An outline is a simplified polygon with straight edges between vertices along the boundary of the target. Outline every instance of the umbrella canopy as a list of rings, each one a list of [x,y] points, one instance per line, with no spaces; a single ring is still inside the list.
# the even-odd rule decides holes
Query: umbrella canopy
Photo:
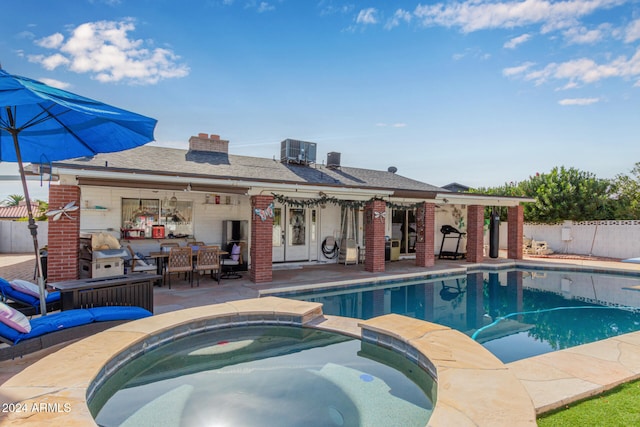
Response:
[[[22,161],[27,162],[57,161],[103,153],[122,151],[146,144],[154,139],[153,132],[156,124],[156,120],[121,109],[62,90],[25,77],[11,75],[0,68],[0,161],[18,162],[11,133],[19,133],[19,138]]]
[[[22,162],[37,162],[42,163],[95,155],[101,153],[122,151],[143,145],[154,140],[153,133],[157,120],[124,110],[47,85],[32,79],[10,74],[0,68],[0,161],[18,162],[29,215],[29,228],[33,237],[38,271],[38,279],[42,292],[44,284],[37,240],[37,226],[34,220]],[[41,309],[44,315],[47,308],[41,291]]]

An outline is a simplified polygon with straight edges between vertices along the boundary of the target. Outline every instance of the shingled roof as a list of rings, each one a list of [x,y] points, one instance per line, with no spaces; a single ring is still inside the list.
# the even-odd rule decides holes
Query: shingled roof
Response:
[[[338,168],[329,168],[323,165],[308,165],[286,164],[273,159],[234,155],[218,152],[209,152],[151,146],[147,145],[122,152],[101,154],[92,157],[56,162],[54,166],[78,169],[154,174],[165,176],[195,177],[232,179],[270,183],[288,183],[302,185],[324,185],[341,187],[383,189],[434,192],[446,192],[447,190],[387,171],[383,171],[342,166]]]

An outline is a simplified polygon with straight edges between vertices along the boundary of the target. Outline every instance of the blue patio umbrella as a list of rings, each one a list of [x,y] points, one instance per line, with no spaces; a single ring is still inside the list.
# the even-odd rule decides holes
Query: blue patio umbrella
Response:
[[[24,171],[23,162],[34,162],[41,163],[90,156],[100,153],[116,152],[138,147],[154,140],[153,132],[156,124],[156,120],[65,91],[28,78],[9,74],[0,68],[0,161],[18,162],[29,218],[29,227],[33,240],[37,261],[38,283],[44,291],[44,280],[37,239],[37,226],[34,219]],[[46,314],[46,305],[44,299],[44,292],[41,292],[41,311]]]

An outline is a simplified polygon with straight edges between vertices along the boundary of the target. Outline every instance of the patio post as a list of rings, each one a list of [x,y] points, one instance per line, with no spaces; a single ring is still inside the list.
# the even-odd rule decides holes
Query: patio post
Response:
[[[364,218],[365,226],[365,270],[371,272],[385,272],[385,237],[386,215],[386,204],[384,200],[376,199],[368,202],[365,206]]]
[[[47,282],[51,283],[61,281],[78,279],[79,275],[80,218],[80,208],[68,215],[63,215],[57,220],[49,219],[48,230]],[[76,201],[76,206],[80,206],[80,187],[73,185],[52,185],[49,190],[49,209],[60,209],[72,201]]]
[[[272,210],[273,196],[256,195],[251,197],[251,235],[250,258],[250,280],[255,283],[266,283],[272,281],[272,261],[273,227],[273,216],[266,213]]]
[[[523,259],[523,236],[524,214],[523,206],[521,205],[508,207],[507,219],[508,225],[508,246],[507,250],[509,259]]]
[[[478,205],[470,205],[467,209],[467,253],[466,257],[468,262],[482,262],[484,258],[484,206]]]
[[[429,267],[434,266],[435,262],[434,250],[435,228],[435,204],[423,202],[416,210],[416,243],[415,247],[416,257],[416,265],[420,267]]]

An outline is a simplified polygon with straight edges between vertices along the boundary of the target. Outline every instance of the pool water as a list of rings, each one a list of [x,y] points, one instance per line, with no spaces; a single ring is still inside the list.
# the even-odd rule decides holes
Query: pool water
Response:
[[[400,314],[444,325],[458,330],[474,338],[505,363],[640,330],[640,278],[622,275],[586,273],[571,271],[512,270],[499,272],[479,272],[461,276],[424,280],[365,285],[356,288],[327,289],[310,293],[299,293],[280,296],[322,303],[325,314],[367,319],[390,313]]]
[[[277,426],[425,426],[433,408],[431,396],[436,387],[433,379],[424,371],[394,352],[338,334],[303,328],[275,327],[242,327],[197,334],[162,346],[126,364],[100,388],[90,403],[90,408],[100,426]]]

